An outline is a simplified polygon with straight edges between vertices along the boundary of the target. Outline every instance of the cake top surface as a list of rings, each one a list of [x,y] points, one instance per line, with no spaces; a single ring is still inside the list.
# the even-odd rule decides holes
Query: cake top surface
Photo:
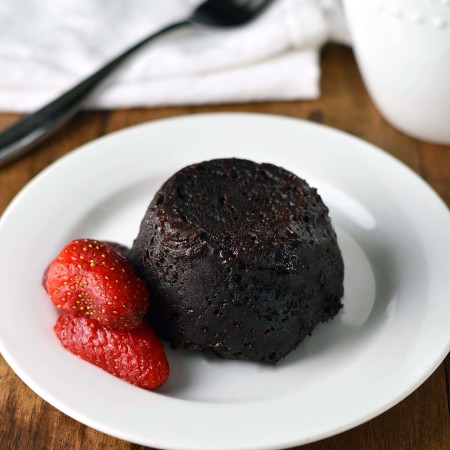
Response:
[[[295,223],[303,220],[302,211],[306,191],[310,189],[304,181],[287,170],[267,163],[259,164],[249,161],[235,158],[211,160],[185,167],[167,180],[155,197],[153,204],[167,237],[181,242],[193,239],[213,242],[235,253],[244,253],[257,245],[259,249],[284,237],[292,238],[297,235]]]

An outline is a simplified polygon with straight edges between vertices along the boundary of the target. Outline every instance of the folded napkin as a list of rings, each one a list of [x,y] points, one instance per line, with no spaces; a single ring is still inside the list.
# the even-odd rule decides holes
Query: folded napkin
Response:
[[[141,50],[120,68],[91,98],[86,107],[99,109],[167,105],[182,105],[289,99],[311,99],[319,96],[319,49],[329,39],[348,43],[348,35],[339,0],[277,0],[267,12],[247,26],[231,30],[225,30],[192,28],[178,31]],[[32,112],[81,80],[130,45],[163,26],[187,16],[202,0],[117,0],[110,2],[103,0],[23,0],[0,2],[0,111]]]

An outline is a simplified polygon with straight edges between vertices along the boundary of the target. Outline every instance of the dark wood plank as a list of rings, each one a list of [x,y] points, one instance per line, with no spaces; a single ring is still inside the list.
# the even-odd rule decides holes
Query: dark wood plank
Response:
[[[448,414],[450,417],[450,355],[448,355],[444,363],[446,382],[447,402],[448,408]]]
[[[450,154],[449,147],[421,142],[418,145],[420,157],[421,171],[424,177],[448,205],[450,205]]]

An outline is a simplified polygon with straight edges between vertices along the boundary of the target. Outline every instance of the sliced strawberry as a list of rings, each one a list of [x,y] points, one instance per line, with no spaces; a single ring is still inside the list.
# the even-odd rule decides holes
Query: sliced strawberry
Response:
[[[116,242],[108,241],[103,241],[103,245],[104,244],[108,246],[114,250],[120,255],[125,258],[128,258],[129,248],[126,246],[122,244]]]
[[[158,337],[147,323],[142,323],[139,327],[129,331],[118,330],[103,326],[96,321],[79,313],[60,315],[53,329],[64,348],[83,359],[120,378],[132,384],[145,389],[154,389],[163,385],[168,379],[170,368],[163,347]]]
[[[49,265],[48,272],[44,275],[45,287],[53,303],[58,309],[68,312],[79,312],[98,321],[103,324],[119,329],[126,330],[133,329],[139,325],[148,309],[148,290],[143,280],[138,277],[127,259],[115,250],[111,244],[89,239],[78,239],[69,243]]]

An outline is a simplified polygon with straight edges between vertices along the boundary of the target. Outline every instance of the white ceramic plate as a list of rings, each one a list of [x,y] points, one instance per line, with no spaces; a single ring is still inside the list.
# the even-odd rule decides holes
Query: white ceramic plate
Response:
[[[250,114],[214,114],[183,117],[141,125],[101,138],[59,160],[29,183],[11,204],[0,222],[0,348],[8,363],[33,390],[58,409],[89,426],[125,440],[160,448],[202,450],[283,448],[317,440],[351,428],[383,412],[412,392],[432,373],[449,351],[450,329],[449,275],[450,271],[450,218],[446,206],[421,179],[399,162],[373,146],[335,130],[294,119]],[[181,352],[167,352],[173,372],[166,386],[158,392],[148,392],[128,384],[73,356],[62,348],[51,330],[57,315],[40,284],[44,268],[64,244],[78,236],[118,241],[130,245],[137,233],[140,221],[152,196],[166,178],[185,165],[217,157],[238,157],[280,165],[298,174],[318,189],[331,211],[346,266],[344,309],[332,322],[321,325],[276,368],[240,361],[217,361]]]

